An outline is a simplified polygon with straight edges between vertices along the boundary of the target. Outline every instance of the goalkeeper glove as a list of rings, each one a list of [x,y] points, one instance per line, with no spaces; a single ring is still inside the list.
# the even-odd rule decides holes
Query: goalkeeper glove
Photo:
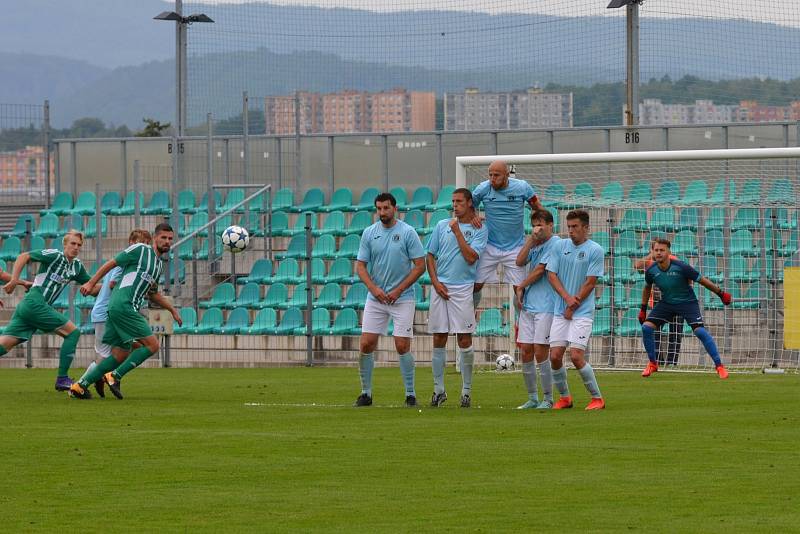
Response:
[[[640,311],[638,314],[638,320],[640,324],[644,323],[646,319],[647,306],[646,304],[641,306]]]
[[[731,294],[720,289],[721,290],[717,293],[721,300],[724,305],[730,305],[732,301],[732,297]]]

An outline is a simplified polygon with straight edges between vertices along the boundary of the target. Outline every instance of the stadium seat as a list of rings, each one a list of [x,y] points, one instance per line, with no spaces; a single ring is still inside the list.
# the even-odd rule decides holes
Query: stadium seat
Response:
[[[408,201],[406,190],[402,187],[394,187],[390,189],[390,194],[393,195],[397,203],[397,209],[403,211],[408,211],[405,209]]]
[[[625,210],[624,214],[621,221],[614,229],[615,234],[631,230],[636,231],[644,231],[648,229],[647,213],[646,209],[634,208]]]
[[[371,213],[365,210],[363,211],[359,211],[354,213],[349,224],[345,230],[345,235],[354,234],[361,235],[365,229],[373,223]]]
[[[751,257],[761,255],[761,247],[753,243],[752,233],[748,230],[738,230],[731,235],[730,246],[730,254],[735,255],[739,255]]]
[[[704,222],[704,226],[706,230],[721,230],[725,227],[726,219],[725,208],[717,207],[711,209],[708,216]]]
[[[195,212],[205,211],[207,214],[209,210],[208,205],[208,200],[209,196],[207,190],[203,195],[195,208]],[[215,213],[217,214],[221,213],[222,201],[222,193],[217,189],[213,189],[213,197],[215,200]]]
[[[287,214],[282,211],[276,211],[272,213],[271,222],[271,230],[264,233],[273,236],[271,237],[289,236],[289,219]],[[269,220],[267,224],[270,224]]]
[[[302,282],[295,286],[291,297],[287,300],[278,304],[276,307],[280,309],[287,309],[293,307],[302,309],[307,307],[307,291],[308,285],[304,282]],[[312,302],[314,297],[313,286],[311,289]]]
[[[609,206],[619,205],[624,200],[624,190],[621,182],[610,182],[605,185],[601,191],[598,201],[600,205]]]
[[[540,201],[544,207],[558,207],[563,200],[566,194],[566,189],[562,183],[550,183],[547,187]]]
[[[583,182],[575,185],[572,195],[565,197],[563,201],[558,204],[557,207],[565,209],[572,209],[581,208],[594,202],[594,191],[593,186],[589,183]]]
[[[596,231],[591,233],[591,239],[602,247],[606,256],[609,254],[610,244],[610,238],[608,232],[602,231]]]
[[[723,282],[724,277],[718,266],[718,261],[715,256],[707,255],[703,257],[700,273],[707,278],[715,283],[719,284]]]
[[[348,258],[355,259],[357,256],[360,243],[360,236],[353,234],[347,236],[340,242],[339,249],[334,253],[335,258]]]
[[[731,306],[735,309],[757,309],[761,307],[761,303],[766,297],[766,293],[762,291],[760,283],[744,284],[745,290],[740,290],[739,284],[733,284],[730,291],[733,299]]]
[[[120,193],[116,191],[107,191],[101,199],[101,213],[107,215],[111,214],[112,210],[119,209],[122,202],[122,199]]]
[[[175,284],[181,284],[185,282],[186,278],[186,272],[185,261],[179,258],[169,262],[169,269],[172,274],[170,278],[170,283]],[[159,283],[164,284],[166,272],[161,277]],[[167,265],[165,262],[164,268],[167,269]]]
[[[430,297],[426,298],[423,288],[419,282],[416,282],[413,286],[415,294],[415,309],[420,310],[429,310],[430,306]]]
[[[613,260],[613,267],[614,271],[613,278],[614,282],[621,283],[634,283],[640,276],[633,270],[633,266],[630,258],[623,256],[615,256]]]
[[[331,211],[325,218],[321,228],[312,230],[312,235],[317,236],[325,235],[338,236],[346,235],[345,228],[345,217],[343,211]]]
[[[224,216],[215,223],[213,224],[214,232],[215,236],[221,236],[225,229],[233,225],[233,215],[229,214]],[[219,216],[219,214],[216,215]]]
[[[611,312],[610,308],[604,308],[596,312],[592,325],[592,336],[607,336],[611,334]]]
[[[679,257],[692,256],[698,256],[697,237],[695,232],[691,230],[681,230],[674,237],[671,248],[672,253]]]
[[[259,303],[258,307],[263,308],[277,308],[281,303],[285,303],[288,299],[288,290],[287,285],[281,282],[277,282],[270,285],[264,300]]]
[[[312,258],[310,265],[311,270],[312,284],[318,285],[323,285],[329,282],[326,272],[326,268],[325,261],[320,258]],[[308,272],[308,267],[306,267],[306,275]],[[307,276],[303,279],[307,281]]]
[[[368,295],[368,290],[365,284],[361,282],[357,282],[351,286],[342,300],[341,307],[344,308],[363,309]]]
[[[293,226],[287,228],[282,235],[289,237],[305,234],[306,230],[306,216],[309,212],[311,215],[311,222],[310,226],[312,233],[317,227],[317,216],[314,212],[306,211],[298,215]]]
[[[247,207],[249,211],[253,213],[260,214],[269,211],[268,196],[266,192],[262,192],[247,203]],[[256,192],[254,190],[250,190],[246,192],[246,197]]]
[[[94,296],[90,295],[84,296],[78,291],[75,295],[74,300],[74,304],[77,308],[82,309],[92,309],[96,300]]]
[[[628,306],[628,289],[625,285],[621,284],[613,284],[613,293],[612,295],[613,299],[614,307],[618,309],[626,309]]]
[[[229,313],[227,321],[220,327],[213,329],[213,333],[219,335],[234,335],[238,334],[242,328],[249,326],[249,311],[245,308],[237,307]]]
[[[770,187],[766,200],[770,203],[787,204],[791,204],[795,196],[794,186],[790,179],[777,179]]]
[[[257,308],[260,301],[261,303],[260,287],[257,282],[247,282],[241,289],[237,298],[230,304],[229,308]]]
[[[765,208],[764,225],[767,229],[773,225],[773,217],[775,228],[784,230],[787,229],[792,229],[797,227],[797,216],[795,211],[795,218],[792,220],[789,215],[789,210],[784,207],[779,208]]]
[[[683,196],[680,201],[681,204],[690,205],[706,203],[708,199],[708,187],[705,180],[694,180],[688,184]]]
[[[311,317],[312,329],[312,335],[330,335],[331,325],[331,318],[330,311],[325,308],[317,308],[312,311]],[[295,332],[295,335],[304,335],[307,333],[305,328],[301,328]]]
[[[341,336],[346,335],[357,335],[361,333],[361,330],[358,325],[358,316],[356,311],[351,308],[345,308],[338,312],[329,331],[329,335],[337,335]]]
[[[773,282],[783,283],[784,279],[784,268],[792,265],[790,259],[785,262],[774,262],[772,256],[766,256],[766,276],[768,281]]]
[[[111,209],[109,214],[115,216],[126,216],[133,215],[135,211],[135,204],[137,197],[137,193],[133,191],[128,191],[121,206],[117,208]],[[138,192],[138,199],[140,210],[145,204],[145,197],[143,192]]]
[[[279,335],[294,335],[295,331],[303,327],[305,323],[303,317],[303,312],[297,308],[291,308],[282,313],[280,322],[274,331],[274,334]]]
[[[641,181],[637,181],[630,190],[628,196],[628,203],[635,205],[647,204],[652,202],[652,187],[649,182]]]
[[[186,333],[201,335],[206,334],[212,334],[214,330],[220,328],[223,323],[223,314],[221,309],[217,307],[213,307],[206,310],[202,316],[196,327],[189,329],[188,328]]]
[[[21,238],[26,235],[27,223],[29,220],[31,232],[36,231],[36,221],[33,214],[22,214],[17,219],[13,228],[8,232],[1,233],[3,237],[15,236]]]
[[[672,232],[676,230],[674,209],[670,207],[661,207],[663,208],[658,208],[654,211],[649,223],[649,229],[652,231]]]
[[[342,295],[342,290],[338,283],[331,282],[326,283],[313,303],[313,307],[336,308],[341,307]]]
[[[97,199],[94,191],[83,191],[78,196],[73,209],[70,210],[70,214],[84,216],[95,216],[96,208]]]
[[[209,260],[209,239],[201,239],[199,242],[199,249],[197,250],[196,257],[199,260]],[[220,257],[223,253],[222,240],[218,237],[214,240],[215,246],[215,257]],[[191,256],[191,251],[190,249],[188,258],[179,254],[179,258],[183,260],[189,260],[193,259]],[[191,244],[191,241],[186,242]]]
[[[731,230],[735,231],[743,229],[754,230],[762,228],[768,221],[761,222],[758,208],[740,208],[737,211],[731,222]]]
[[[50,208],[40,210],[40,217],[49,214],[53,214],[59,216],[70,214],[72,212],[73,204],[72,194],[68,192],[60,192],[54,197]]]
[[[337,258],[331,265],[326,277],[327,281],[350,285],[359,281],[358,277],[354,272],[354,262],[346,258]]]
[[[704,251],[706,255],[720,256],[725,256],[724,236],[720,230],[709,230],[705,232],[704,242]]]
[[[596,289],[595,308],[598,309],[609,307],[611,306],[611,295],[612,291],[612,287],[604,284],[598,283]]]
[[[319,207],[318,211],[325,213],[328,213],[336,211],[342,211],[351,206],[353,202],[353,195],[351,189],[346,187],[344,188],[340,188],[334,191],[332,195],[331,201],[329,204]]]
[[[287,210],[292,213],[313,212],[318,211],[325,203],[325,199],[324,192],[318,188],[311,188],[306,192],[302,201],[299,205],[294,205]]]
[[[769,227],[765,227],[763,234],[763,242],[765,251],[768,256],[779,253],[783,245],[782,232],[773,229]]]
[[[638,278],[634,285],[631,286],[628,292],[627,301],[626,299],[624,308],[638,308],[641,306],[641,302],[643,290],[646,284],[643,276]]]
[[[170,215],[172,211],[170,207],[170,199],[167,191],[161,190],[153,193],[152,197],[147,205],[140,210],[143,215]]]
[[[21,253],[22,243],[19,237],[13,236],[5,238],[0,249],[0,260],[5,261],[14,261]]]
[[[263,213],[258,213],[250,210],[249,213],[241,216],[235,223],[247,230],[251,238],[254,237],[264,237],[265,233],[263,229],[264,225],[262,222],[267,216]]]
[[[277,191],[273,199],[272,210],[275,211],[288,210],[294,205],[294,190],[291,188],[283,188]]]
[[[630,337],[637,337],[641,335],[641,326],[638,321],[638,316],[639,308],[630,308],[624,314],[620,323],[615,330],[615,334],[619,336]]]
[[[290,258],[302,259],[306,257],[306,242],[305,235],[299,234],[301,235],[296,235],[290,239],[287,249],[285,252],[275,254],[275,257],[280,260]]]
[[[381,193],[377,188],[368,188],[362,191],[359,202],[344,211],[365,211],[370,212],[375,211],[374,199]]]
[[[658,193],[655,197],[655,201],[659,204],[674,204],[679,202],[680,198],[680,187],[678,183],[674,181],[663,181],[659,187]]]
[[[199,302],[199,307],[205,309],[214,307],[225,308],[231,308],[236,296],[235,289],[232,283],[225,282],[217,285],[213,292],[212,297],[208,300]]]
[[[425,227],[425,218],[423,212],[419,209],[415,209],[407,212],[404,217],[403,221],[410,226],[419,234],[423,234]]]
[[[624,231],[617,236],[615,243],[615,255],[633,256],[634,257],[643,256],[647,254],[647,252],[642,250],[643,246],[636,232],[632,231]]]
[[[313,258],[334,259],[336,250],[336,239],[331,235],[321,235],[315,242],[313,246],[311,256]]]
[[[500,336],[504,335],[503,323],[501,310],[496,308],[490,308],[482,311],[475,333],[475,335],[479,337]]]
[[[696,232],[699,227],[699,217],[700,209],[695,207],[687,207],[681,209],[678,222],[674,229],[676,231],[690,230]]]
[[[781,247],[779,251],[779,256],[784,257],[788,257],[792,256],[798,252],[800,248],[798,241],[798,229],[793,229],[790,233],[785,242]]]
[[[217,214],[222,213],[234,208],[238,204],[242,202],[246,197],[244,189],[240,188],[233,188],[228,190],[225,202],[217,212]],[[235,209],[235,213],[244,213],[245,209],[244,204],[243,204]]]
[[[244,327],[238,332],[242,335],[262,335],[274,333],[276,327],[277,315],[274,308],[269,307],[259,310],[255,317],[251,326]]]
[[[31,236],[29,250],[38,250],[50,248],[47,244],[44,237],[40,236]]]
[[[446,210],[448,211],[452,209],[452,195],[456,187],[452,185],[445,185],[440,190],[436,201],[423,208],[427,211]]]
[[[85,232],[83,221],[83,217],[76,215],[64,216],[61,226],[58,231],[58,235],[53,237],[60,237],[65,235],[68,231],[75,230],[86,233]]]
[[[286,258],[277,265],[276,273],[270,277],[264,277],[261,282],[264,284],[273,284],[280,283],[293,285],[301,282],[305,279],[301,275],[299,262],[294,258]]]
[[[179,191],[177,202],[178,202],[178,209],[179,213],[184,214],[193,214],[197,212],[195,203],[196,201],[194,191],[187,189]]]
[[[444,209],[440,209],[433,212],[431,215],[430,221],[427,224],[423,229],[422,233],[425,235],[432,233],[435,228],[440,221],[445,220],[449,220],[452,218],[450,212]],[[530,219],[528,216],[528,222]]]
[[[179,312],[183,324],[180,327],[175,321],[173,331],[174,334],[183,334],[190,333],[197,325],[197,313],[195,309],[190,307],[182,307]]]
[[[419,186],[414,192],[411,200],[402,207],[402,211],[407,211],[417,209],[422,210],[433,204],[433,193],[430,187],[426,186]]]
[[[760,179],[750,179],[745,182],[740,193],[735,196],[731,196],[734,203],[741,204],[758,205],[761,200],[761,196],[762,184]]]
[[[41,216],[39,224],[37,229],[33,231],[33,235],[48,238],[56,237],[60,235],[59,224],[59,217],[52,213]]]
[[[760,268],[759,264],[760,260],[755,261],[754,269],[751,269],[748,263],[748,259],[743,256],[734,255],[729,258],[728,270],[728,279],[737,282],[755,282],[759,280],[761,276]]]
[[[187,235],[192,234],[196,231],[198,231],[197,236],[202,237],[208,237],[208,228],[203,228],[209,221],[207,211],[200,211],[192,215],[187,228]]]

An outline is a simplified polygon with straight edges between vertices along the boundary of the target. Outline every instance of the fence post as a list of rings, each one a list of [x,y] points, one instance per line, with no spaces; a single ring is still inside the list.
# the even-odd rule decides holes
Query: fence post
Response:
[[[120,167],[122,183],[122,195],[127,194],[128,188],[128,179],[127,156],[127,143],[125,140],[121,140],[120,145]]]
[[[312,313],[312,270],[311,266],[312,246],[311,240],[312,234],[311,215],[308,211],[305,216],[306,274],[306,309],[304,314],[306,322],[306,366],[313,366],[313,336]]]
[[[243,167],[243,183],[250,183],[250,168],[249,145],[249,100],[247,91],[243,91],[243,160],[244,158]]]
[[[444,174],[443,151],[443,141],[441,132],[436,134],[437,150],[437,155],[438,187],[440,191],[444,184]]]
[[[207,184],[208,212],[209,220],[212,220],[216,215],[216,195],[213,186],[213,134],[212,113],[207,113],[207,129],[206,133],[207,153]],[[208,233],[208,254],[209,264],[212,265],[216,262],[216,249],[215,242],[217,237],[213,226]]]
[[[610,267],[604,290],[611,290],[610,299],[610,326],[611,330],[610,341],[608,365],[614,368],[616,356],[615,353],[616,345],[615,341],[616,317],[616,312],[614,300],[614,263],[615,241],[613,229],[616,219],[616,210],[612,207],[608,213],[607,222],[609,230],[609,257],[611,258]]]
[[[51,159],[50,138],[50,109],[49,100],[44,100],[44,107],[43,140],[43,145],[45,157],[44,160],[45,168],[44,172],[45,178],[45,208],[51,208],[51,189],[50,166]]]
[[[299,91],[295,91],[295,106],[294,104],[295,111],[295,186],[298,192],[302,186],[302,172],[301,151],[300,104],[300,100]]]
[[[388,136],[386,135],[382,135],[382,159],[383,173],[384,191],[389,191],[389,177]]]
[[[196,248],[192,242],[192,282],[193,286],[192,299],[194,309],[197,310],[199,303],[198,301],[199,297],[198,281],[197,260],[197,252]]]
[[[136,228],[141,228],[141,214],[140,197],[142,190],[142,186],[140,166],[140,162],[137,158],[133,163],[134,183],[134,224]]]
[[[31,220],[27,218],[25,225],[25,240],[24,244],[25,246],[24,250],[30,250],[31,248],[32,227]],[[26,368],[33,368],[32,349],[32,340],[29,340],[26,344]]]
[[[95,216],[96,227],[94,241],[95,249],[96,265],[99,267],[101,261],[102,247],[101,248],[102,240],[102,210],[100,188],[100,184],[96,182],[95,191],[96,195]]]
[[[77,194],[77,152],[76,141],[70,142],[71,156],[71,193],[74,199]]]
[[[335,163],[334,156],[334,137],[329,135],[328,140],[328,155],[329,177],[329,190],[331,198],[333,195],[335,185],[334,164]]]

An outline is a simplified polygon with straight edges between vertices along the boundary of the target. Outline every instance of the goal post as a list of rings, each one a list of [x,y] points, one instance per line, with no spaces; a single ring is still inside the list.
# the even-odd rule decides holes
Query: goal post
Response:
[[[800,368],[799,323],[793,298],[800,299],[796,270],[800,267],[798,252],[798,214],[800,210],[800,147],[782,148],[462,156],[456,158],[456,187],[471,187],[487,179],[487,166],[498,159],[510,165],[516,178],[528,181],[556,221],[556,233],[566,238],[565,216],[570,209],[581,208],[590,212],[591,237],[605,249],[605,274],[598,284],[593,334],[588,351],[593,365],[612,368],[642,368],[646,362],[637,315],[644,281],[643,269],[636,262],[646,257],[652,238],[664,237],[672,241],[672,253],[733,294],[734,304],[723,307],[718,297],[699,285],[695,287],[707,327],[714,336],[725,364],[732,369],[751,370],[778,368],[796,371]],[[713,370],[713,363],[687,324],[676,324],[669,329],[666,324],[659,338],[659,361],[680,370]],[[493,339],[493,352],[514,352],[512,337],[505,350]],[[513,308],[506,306],[505,319],[513,332]]]

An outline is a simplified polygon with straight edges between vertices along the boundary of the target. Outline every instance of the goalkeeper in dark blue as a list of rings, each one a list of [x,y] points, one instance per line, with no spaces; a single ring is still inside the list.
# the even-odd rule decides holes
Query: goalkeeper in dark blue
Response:
[[[717,374],[723,379],[728,378],[728,373],[721,361],[715,341],[704,325],[697,297],[690,283],[695,281],[719,296],[725,306],[732,302],[731,295],[703,276],[695,269],[686,263],[671,258],[670,241],[665,239],[654,239],[652,249],[654,262],[645,272],[645,285],[642,296],[642,303],[638,318],[642,326],[643,342],[649,361],[641,376],[648,377],[658,371],[654,332],[678,316],[682,317],[691,327],[695,336],[699,339],[714,362]],[[647,309],[654,283],[661,290],[661,299],[648,315]]]

